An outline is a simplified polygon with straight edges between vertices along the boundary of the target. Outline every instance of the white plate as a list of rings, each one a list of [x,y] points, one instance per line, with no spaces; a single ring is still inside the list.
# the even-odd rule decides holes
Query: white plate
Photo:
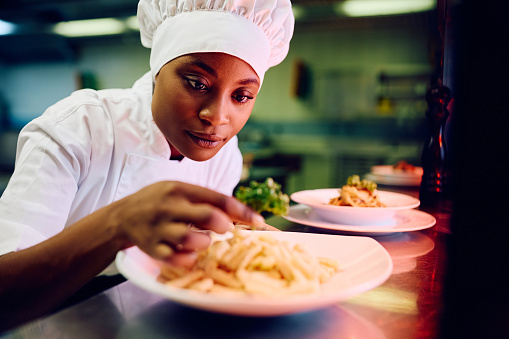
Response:
[[[296,192],[291,195],[291,199],[300,204],[304,204],[312,208],[315,213],[322,219],[330,222],[349,225],[386,225],[390,224],[397,211],[402,210],[416,208],[420,203],[419,199],[408,195],[398,193],[378,190],[380,201],[386,205],[386,207],[363,207],[341,206],[329,205],[329,201],[340,195],[340,189],[333,188],[331,189],[322,189],[308,190]]]
[[[366,174],[364,178],[375,182],[379,184],[385,185],[406,186],[419,186],[421,182],[423,171],[423,167],[415,167],[415,171],[405,171],[396,169],[391,165],[381,165],[377,166],[371,166],[371,173]]]
[[[423,172],[423,168],[421,167],[415,167],[413,171],[405,171],[400,169],[396,169],[391,165],[379,165],[375,166],[371,166],[371,173],[375,174],[392,176],[397,177],[418,177],[422,176]]]
[[[375,239],[363,237],[276,231],[269,233],[277,239],[291,243],[298,243],[305,244],[311,255],[328,257],[336,260],[340,263],[342,270],[326,283],[322,285],[321,291],[317,294],[304,295],[286,298],[274,298],[250,296],[231,297],[221,296],[183,289],[169,287],[157,281],[161,263],[153,259],[137,248],[133,247],[119,252],[116,258],[116,264],[119,272],[139,287],[181,304],[200,309],[221,313],[245,316],[272,316],[303,312],[325,307],[339,302],[374,288],[386,281],[391,274],[393,267],[392,259],[386,250]]]
[[[361,226],[337,224],[326,221],[320,218],[312,209],[304,205],[300,204],[290,207],[288,216],[284,216],[287,220],[304,225],[327,229],[351,233],[367,235],[377,235],[389,233],[404,232],[408,232],[420,230],[432,227],[436,223],[436,219],[431,215],[422,211],[413,209],[397,211],[395,215],[392,219],[392,224],[386,225],[365,225]]]
[[[385,175],[369,173],[364,176],[365,179],[370,180],[376,183],[381,185],[404,186],[419,186],[422,180],[422,176],[399,177],[397,176]]]

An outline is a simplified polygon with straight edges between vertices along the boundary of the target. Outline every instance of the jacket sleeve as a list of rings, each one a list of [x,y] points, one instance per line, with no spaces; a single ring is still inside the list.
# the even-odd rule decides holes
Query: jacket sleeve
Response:
[[[0,200],[0,254],[21,249],[35,244],[61,231],[64,227],[72,201],[77,189],[77,185],[81,164],[75,156],[69,153],[36,122],[26,126],[19,134],[15,170]]]

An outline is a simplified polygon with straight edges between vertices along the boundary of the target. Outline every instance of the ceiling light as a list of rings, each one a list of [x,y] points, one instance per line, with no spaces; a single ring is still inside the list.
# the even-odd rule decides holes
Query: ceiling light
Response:
[[[132,17],[128,17],[125,21],[126,26],[131,29],[134,30],[138,30],[139,32],[139,24],[137,16],[130,16]]]
[[[126,26],[123,21],[113,18],[105,18],[101,19],[81,20],[56,23],[54,27],[54,33],[68,37],[95,36],[120,34],[126,31]]]
[[[0,35],[8,35],[14,33],[16,29],[16,25],[12,23],[6,21],[0,20]]]
[[[434,9],[436,5],[436,0],[345,0],[347,1],[338,2],[335,7],[335,11],[341,14],[353,17],[366,16],[377,16],[401,14],[426,11]]]

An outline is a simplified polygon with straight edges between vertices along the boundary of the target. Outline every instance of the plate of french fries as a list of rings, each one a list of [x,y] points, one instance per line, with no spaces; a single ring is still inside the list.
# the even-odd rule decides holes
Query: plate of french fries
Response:
[[[393,264],[389,253],[375,240],[368,237],[292,232],[236,230],[225,234],[212,234],[213,241],[207,250],[199,253],[197,262],[190,268],[176,267],[152,258],[135,246],[119,252],[116,259],[117,268],[126,278],[139,287],[180,304],[207,311],[243,316],[276,316],[309,311],[330,306],[374,288],[386,281],[392,272]]]

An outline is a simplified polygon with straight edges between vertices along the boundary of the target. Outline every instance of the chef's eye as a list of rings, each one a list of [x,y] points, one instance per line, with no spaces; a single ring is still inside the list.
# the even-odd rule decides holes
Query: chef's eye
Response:
[[[240,103],[244,103],[248,102],[248,101],[253,99],[253,97],[248,95],[242,94],[235,94],[231,97],[236,101]]]
[[[187,80],[189,84],[190,84],[193,89],[202,91],[207,89],[207,86],[202,82],[198,80],[189,78]]]

